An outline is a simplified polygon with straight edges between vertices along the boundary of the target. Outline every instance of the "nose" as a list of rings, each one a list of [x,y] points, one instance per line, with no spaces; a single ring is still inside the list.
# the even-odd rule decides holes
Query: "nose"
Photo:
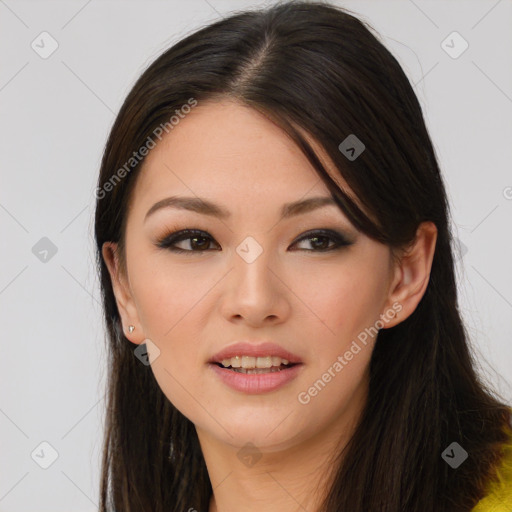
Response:
[[[233,267],[226,278],[224,285],[224,292],[221,299],[221,313],[229,322],[244,323],[252,327],[271,325],[276,325],[285,321],[290,313],[290,288],[286,286],[284,277],[278,266],[268,258],[265,250],[251,263],[245,260],[236,252],[233,257]]]

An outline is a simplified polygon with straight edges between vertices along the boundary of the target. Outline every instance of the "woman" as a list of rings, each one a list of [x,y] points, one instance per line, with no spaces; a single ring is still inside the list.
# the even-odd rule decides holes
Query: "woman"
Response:
[[[417,98],[397,61],[364,24],[346,10],[326,4],[294,2],[230,16],[188,36],[161,55],[139,78],[120,110],[105,148],[98,184],[95,232],[110,354],[107,417],[100,510],[231,512],[235,510],[359,512],[510,510],[511,452],[510,408],[479,380],[458,309],[448,207],[443,181]]]

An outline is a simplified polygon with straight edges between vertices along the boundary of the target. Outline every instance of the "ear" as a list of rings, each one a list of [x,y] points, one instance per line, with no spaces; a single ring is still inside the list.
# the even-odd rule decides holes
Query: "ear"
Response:
[[[383,328],[390,328],[409,317],[415,310],[426,290],[428,283],[437,240],[437,228],[433,222],[425,221],[418,226],[415,239],[412,244],[402,251],[394,265],[394,276],[390,285],[387,306],[387,312],[391,309],[395,312],[394,317],[385,322]]]
[[[122,327],[126,337],[134,344],[139,344],[144,342],[144,337],[138,315],[134,300],[133,300],[127,276],[121,268],[119,261],[118,244],[113,242],[105,242],[102,246],[102,255],[109,272],[118,309],[121,317]],[[129,329],[130,324],[135,327],[134,331],[130,334]]]

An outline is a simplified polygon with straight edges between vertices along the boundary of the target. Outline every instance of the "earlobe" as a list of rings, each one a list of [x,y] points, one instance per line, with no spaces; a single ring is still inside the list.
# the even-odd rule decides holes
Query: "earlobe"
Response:
[[[119,263],[118,250],[118,244],[113,242],[105,242],[102,247],[102,255],[109,272],[116,301],[122,324],[123,331],[126,337],[133,343],[142,343],[144,338],[139,341],[134,337],[133,332],[137,330],[140,336],[141,329],[136,329],[140,324],[136,308],[126,279]]]
[[[398,277],[393,283],[388,300],[389,304],[397,303],[401,304],[400,317],[399,321],[396,316],[384,327],[391,327],[404,320],[412,314],[421,300],[425,292],[429,282],[437,238],[437,229],[434,223],[429,220],[420,224],[417,230],[416,237],[412,245],[404,251],[400,258],[396,268]]]

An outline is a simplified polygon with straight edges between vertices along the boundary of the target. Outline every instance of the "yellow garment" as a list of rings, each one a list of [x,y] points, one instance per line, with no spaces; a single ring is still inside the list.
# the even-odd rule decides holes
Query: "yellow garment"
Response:
[[[498,480],[494,480],[488,484],[488,490],[486,496],[478,502],[471,512],[512,512],[512,430],[509,432],[510,438],[509,442],[504,445],[504,454],[500,468],[498,470],[497,476]]]

